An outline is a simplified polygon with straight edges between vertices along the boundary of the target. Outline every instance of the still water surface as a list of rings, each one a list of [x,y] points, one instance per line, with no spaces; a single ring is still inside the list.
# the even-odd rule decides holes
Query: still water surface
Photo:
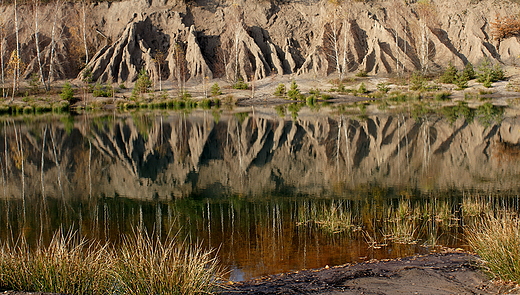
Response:
[[[433,115],[419,119],[401,114],[382,114],[360,117],[332,111],[301,110],[297,118],[280,117],[275,110],[268,109],[208,110],[188,113],[168,112],[15,118],[4,118],[0,125],[0,197],[0,238],[4,241],[22,234],[34,243],[41,238],[47,240],[59,228],[78,230],[83,236],[114,241],[140,227],[165,239],[170,238],[217,249],[222,264],[228,268],[230,280],[243,280],[267,274],[384,258],[393,258],[431,251],[435,246],[466,247],[462,234],[465,223],[487,208],[518,207],[520,140],[520,126],[514,114],[505,113],[501,120],[487,124],[458,120],[454,122]]]

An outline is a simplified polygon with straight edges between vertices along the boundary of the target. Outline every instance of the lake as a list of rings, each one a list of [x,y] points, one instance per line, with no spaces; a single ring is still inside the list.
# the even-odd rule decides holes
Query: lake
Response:
[[[520,153],[520,124],[514,111],[506,109],[490,116],[477,112],[470,121],[453,115],[415,114],[408,112],[376,112],[366,115],[342,108],[302,109],[249,107],[226,110],[194,110],[190,112],[157,111],[126,113],[90,113],[73,116],[59,115],[0,118],[0,239],[4,242],[23,236],[33,244],[48,241],[54,232],[60,229],[77,231],[85,237],[118,242],[122,236],[141,228],[158,237],[216,249],[220,261],[229,271],[229,280],[239,281],[275,273],[377,259],[401,257],[432,251],[441,246],[467,248],[463,235],[465,224],[486,210],[519,209]]]

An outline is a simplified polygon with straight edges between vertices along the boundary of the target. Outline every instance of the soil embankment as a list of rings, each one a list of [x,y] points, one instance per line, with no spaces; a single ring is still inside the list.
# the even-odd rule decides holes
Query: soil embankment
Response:
[[[26,65],[23,77],[27,79],[34,73],[39,73],[39,63],[45,78],[57,79],[84,78],[79,72],[82,68],[91,68],[93,81],[118,83],[135,81],[140,70],[146,69],[155,80],[162,79],[182,83],[186,80],[197,81],[201,84],[214,78],[232,80],[240,77],[246,81],[262,79],[274,75],[308,75],[321,78],[339,71],[343,74],[362,71],[372,74],[396,74],[416,71],[435,72],[451,63],[460,68],[469,62],[476,64],[486,58],[495,63],[515,64],[520,54],[520,44],[514,32],[498,40],[493,23],[519,11],[520,6],[513,1],[467,0],[454,2],[445,0],[427,1],[257,1],[199,0],[186,2],[173,0],[128,0],[117,2],[93,2],[84,7],[84,2],[64,3],[60,1],[40,6],[37,15],[31,4],[18,5],[19,37],[15,37],[14,6],[0,7],[6,43],[1,49],[5,60],[17,49],[15,40],[19,40],[21,62]],[[35,38],[35,30],[40,39]]]

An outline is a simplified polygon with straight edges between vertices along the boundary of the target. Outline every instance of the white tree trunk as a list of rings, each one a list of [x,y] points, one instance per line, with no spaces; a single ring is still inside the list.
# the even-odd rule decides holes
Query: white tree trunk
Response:
[[[88,65],[89,61],[89,56],[87,40],[87,35],[86,30],[87,32],[86,21],[86,12],[85,8],[86,4],[87,3],[83,2],[82,7],[83,33],[83,38],[85,54],[85,65]]]
[[[37,60],[38,62],[40,79],[46,91],[50,90],[49,89],[46,82],[43,71],[43,66],[41,56],[40,44],[39,39],[39,13],[38,15],[39,9],[39,0],[35,0],[34,3],[34,10],[35,32],[34,31],[35,38],[35,45],[37,53]]]

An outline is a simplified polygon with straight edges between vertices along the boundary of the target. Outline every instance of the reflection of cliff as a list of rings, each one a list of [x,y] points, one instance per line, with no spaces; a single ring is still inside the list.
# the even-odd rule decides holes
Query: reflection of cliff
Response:
[[[438,187],[514,189],[520,174],[520,168],[516,163],[520,148],[520,129],[513,117],[507,117],[499,124],[486,128],[476,122],[469,124],[460,120],[452,124],[443,119],[432,117],[419,122],[404,115],[379,115],[360,120],[341,115],[303,114],[294,122],[271,115],[267,109],[245,117],[224,114],[217,123],[209,112],[147,116],[94,118],[75,122],[71,133],[65,132],[62,122],[34,123],[30,126],[17,122],[3,125],[0,147],[2,183],[6,184],[0,194],[18,196],[23,192],[26,196],[39,195],[43,189],[46,196],[72,195],[87,196],[91,193],[110,196],[119,195],[141,198],[167,198],[221,191],[257,195],[267,192],[292,191],[307,194],[325,195],[373,182],[383,185],[410,185],[425,190]]]

